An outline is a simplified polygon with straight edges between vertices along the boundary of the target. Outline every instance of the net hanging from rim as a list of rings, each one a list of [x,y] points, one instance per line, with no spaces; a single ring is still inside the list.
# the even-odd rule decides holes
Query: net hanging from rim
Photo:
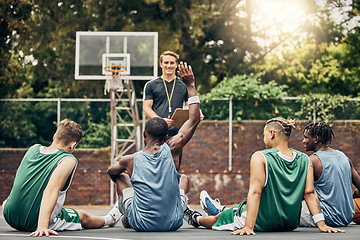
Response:
[[[108,65],[110,66],[105,66],[104,69],[107,73],[106,75],[107,77],[105,82],[104,91],[105,96],[110,90],[111,89],[118,91],[123,91],[124,87],[124,82],[125,80],[121,77],[128,75],[126,72],[127,68],[121,65]]]

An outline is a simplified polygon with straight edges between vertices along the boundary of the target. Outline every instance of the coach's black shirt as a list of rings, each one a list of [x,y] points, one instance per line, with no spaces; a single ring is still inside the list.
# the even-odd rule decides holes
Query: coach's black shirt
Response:
[[[164,87],[164,83],[161,77],[151,80],[145,84],[144,91],[144,96],[143,100],[153,100],[153,105],[152,109],[157,115],[163,118],[171,118],[176,108],[183,108],[185,105],[185,103],[188,99],[188,93],[186,84],[179,79],[181,78],[176,77],[176,81],[174,91],[171,100],[171,112],[169,112],[169,104],[166,92]],[[165,81],[168,92],[170,98],[172,90],[174,81],[169,82]]]

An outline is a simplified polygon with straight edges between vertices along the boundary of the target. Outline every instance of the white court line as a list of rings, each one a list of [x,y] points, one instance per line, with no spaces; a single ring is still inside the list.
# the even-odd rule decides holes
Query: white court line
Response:
[[[111,238],[95,237],[78,236],[62,236],[58,235],[60,236],[51,235],[50,237],[61,238],[68,238],[85,239],[90,239],[107,240],[129,240],[131,239],[127,239]],[[29,237],[29,235],[28,234],[24,235],[26,234],[1,234],[0,232],[0,236],[16,236]]]

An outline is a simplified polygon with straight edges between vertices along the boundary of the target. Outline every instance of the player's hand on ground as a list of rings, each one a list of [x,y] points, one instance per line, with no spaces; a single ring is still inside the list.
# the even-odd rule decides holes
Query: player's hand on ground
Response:
[[[60,235],[55,231],[47,228],[38,228],[36,231],[31,233],[30,236],[35,237],[40,237],[44,236],[49,237],[51,235],[58,235],[56,236]]]
[[[331,227],[324,224],[325,225],[322,225],[318,226],[318,227],[320,231],[320,232],[333,233],[343,233],[346,231],[344,230],[343,230],[336,228]]]
[[[178,67],[178,74],[180,78],[186,85],[192,84],[196,81],[195,80],[191,66],[186,64],[186,62],[184,63],[181,61]]]
[[[168,126],[169,127],[175,123],[175,120],[174,120],[167,118],[162,118],[167,122]]]
[[[231,232],[231,235],[256,235],[252,228],[251,228],[245,226],[244,228]]]

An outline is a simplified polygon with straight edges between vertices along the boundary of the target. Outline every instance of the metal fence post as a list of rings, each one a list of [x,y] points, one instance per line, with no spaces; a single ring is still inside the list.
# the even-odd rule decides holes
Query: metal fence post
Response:
[[[61,98],[58,98],[57,101],[57,126],[59,126],[60,121],[61,117],[60,119],[61,115]]]
[[[232,171],[232,121],[233,117],[232,106],[232,98],[230,98],[229,101],[229,157],[228,170],[231,171]]]

